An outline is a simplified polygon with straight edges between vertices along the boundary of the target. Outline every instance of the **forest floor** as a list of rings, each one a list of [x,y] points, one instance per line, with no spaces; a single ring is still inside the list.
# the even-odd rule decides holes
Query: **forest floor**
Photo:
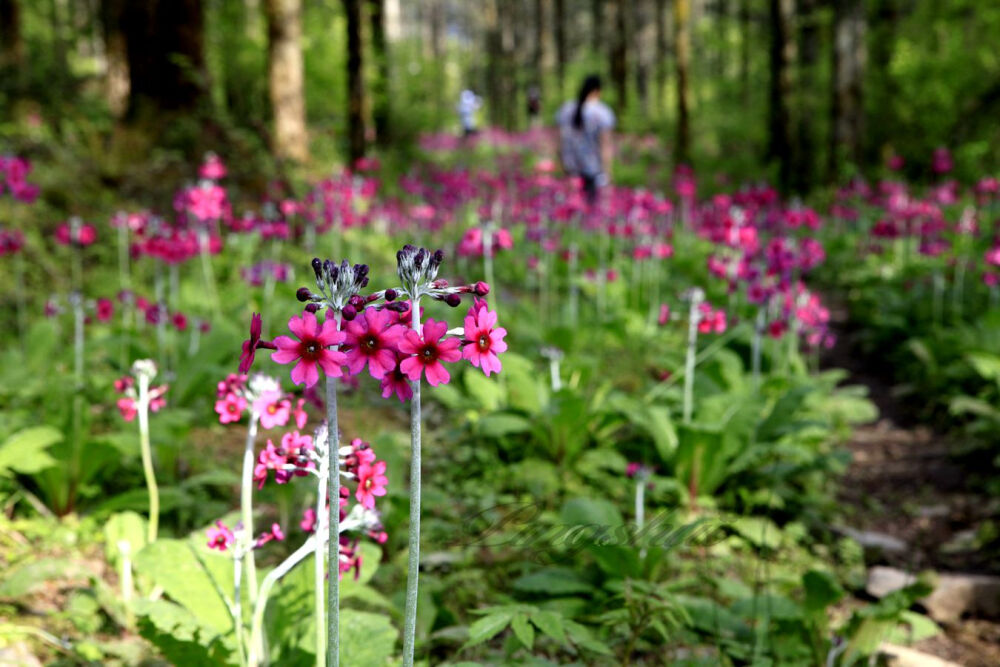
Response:
[[[874,536],[898,540],[896,549],[866,550],[866,566],[886,565],[913,574],[929,569],[939,573],[1000,575],[1000,560],[974,546],[976,533],[986,522],[1000,518],[1000,502],[967,482],[975,475],[976,461],[961,452],[961,444],[915,422],[908,405],[893,392],[891,384],[860,356],[843,308],[831,308],[831,317],[839,339],[825,359],[826,366],[843,368],[851,373],[845,383],[866,386],[881,415],[878,421],[856,428],[847,445],[853,457],[838,494],[847,527]],[[1000,664],[1000,619],[964,618],[960,622],[942,625],[944,633],[916,643],[914,649],[968,667],[995,667]]]

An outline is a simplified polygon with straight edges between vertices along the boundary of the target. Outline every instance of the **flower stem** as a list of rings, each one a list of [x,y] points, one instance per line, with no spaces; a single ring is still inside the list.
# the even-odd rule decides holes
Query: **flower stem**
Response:
[[[693,389],[699,319],[700,315],[699,307],[703,298],[700,292],[696,291],[691,294],[691,302],[689,318],[689,325],[687,351],[686,355],[683,400],[683,423],[688,425],[691,421],[693,410]]]
[[[241,666],[246,664],[246,648],[244,642],[244,630],[242,616],[241,589],[242,580],[241,561],[239,558],[233,558],[234,572],[234,596],[233,613],[237,647]],[[251,598],[255,597],[256,591],[251,590]]]
[[[324,542],[322,530],[322,520],[327,496],[328,480],[328,463],[323,461],[319,473],[317,488],[317,497],[314,530],[316,536],[314,554],[314,605],[316,628],[315,632],[316,648],[316,667],[326,667],[326,652],[325,597],[324,593],[325,575],[325,565]]]
[[[157,540],[159,509],[159,494],[153,466],[149,434],[148,414],[149,410],[149,383],[150,379],[147,375],[140,373],[138,377],[139,393],[137,412],[139,426],[141,454],[144,473],[149,496],[149,518],[147,538],[147,543],[151,544]]]
[[[263,647],[263,619],[269,594],[275,583],[283,577],[314,550],[316,539],[315,535],[305,542],[293,553],[264,577],[257,595],[257,602],[254,608],[251,628],[250,649],[251,653],[250,664],[255,666],[258,662],[258,656],[254,647],[259,645]]]
[[[253,542],[254,532],[252,500],[253,484],[253,472],[255,464],[255,443],[258,427],[259,417],[256,411],[251,411],[244,453],[241,486],[241,517],[244,531],[248,538],[248,542]],[[248,548],[245,557],[245,566],[249,591],[249,602],[252,607],[255,603],[257,580],[253,550]]]
[[[339,431],[337,399],[337,378],[327,375],[327,413],[328,429],[327,466],[329,494],[328,545],[328,608],[327,631],[327,666],[336,667],[339,663],[339,537],[340,510]],[[337,330],[341,327],[339,312],[336,316]]]
[[[421,417],[420,380],[411,382],[413,394],[411,401],[411,452],[410,475],[410,514],[408,544],[407,581],[405,604],[403,646],[403,667],[413,667],[419,578],[419,549],[421,506]],[[414,298],[412,304],[412,329],[419,334],[421,332],[419,299]]]

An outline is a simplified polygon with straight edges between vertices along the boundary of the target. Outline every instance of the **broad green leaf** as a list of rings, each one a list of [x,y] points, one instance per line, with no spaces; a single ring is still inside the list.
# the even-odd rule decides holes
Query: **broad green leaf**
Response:
[[[564,503],[560,512],[560,520],[568,526],[579,525],[592,525],[613,528],[623,525],[624,521],[621,514],[615,505],[606,500],[595,498],[573,498]]]
[[[170,598],[187,609],[203,624],[218,632],[228,632],[232,627],[232,618],[220,591],[227,591],[230,595],[233,588],[231,560],[228,555],[217,556],[211,553],[201,557],[188,541],[162,539],[145,547],[136,555],[134,563],[137,571],[161,586]],[[220,563],[223,567],[219,573],[228,572],[229,582],[212,575]],[[213,559],[215,567],[208,565]]]
[[[534,641],[534,629],[530,623],[526,614],[522,613],[518,613],[514,618],[511,624],[512,629],[515,635],[525,648],[532,650]]]
[[[738,600],[730,606],[730,611],[742,618],[757,620],[768,618],[783,620],[794,620],[802,617],[802,609],[793,601],[785,597],[772,594],[764,594]]]
[[[565,630],[563,618],[554,612],[541,610],[543,611],[533,612],[530,617],[533,624],[544,634],[562,644],[566,642]]]
[[[772,521],[765,517],[738,517],[730,523],[731,527],[741,536],[755,546],[774,549],[781,545],[782,538],[781,529]]]
[[[349,609],[342,609],[340,614],[341,644],[340,650],[341,664],[377,667],[381,665],[387,665],[392,654],[399,634],[387,616]]]
[[[833,575],[827,572],[816,570],[811,570],[803,575],[802,579],[805,590],[805,600],[804,605],[808,611],[820,611],[837,602],[844,596],[845,592]]]
[[[569,595],[577,593],[589,593],[593,591],[593,587],[575,571],[568,568],[556,567],[549,567],[521,577],[513,582],[513,586],[516,590],[528,593],[536,593],[556,596],[563,595]]]
[[[504,413],[493,413],[485,416],[478,421],[478,431],[484,436],[494,438],[521,433],[525,433],[531,429],[531,423],[526,419],[516,415]]]
[[[133,609],[138,617],[138,625],[140,634],[157,647],[173,665],[200,665],[235,664],[234,647],[224,640],[212,629],[200,623],[188,610],[177,604],[164,600],[138,599],[133,604]]]
[[[39,560],[23,563],[6,569],[3,574],[3,579],[0,585],[0,597],[7,598],[19,598],[49,582],[74,579],[87,575],[86,571],[79,562],[64,558],[45,558]]]
[[[126,543],[130,560],[146,545],[147,532],[146,521],[136,512],[126,511],[111,516],[105,524],[104,529],[106,555],[110,563],[116,566],[120,558],[124,554],[121,544]]]
[[[489,640],[503,630],[511,621],[513,613],[508,611],[503,611],[498,613],[494,613],[478,620],[469,627],[469,637],[463,648],[466,648],[480,644]]]
[[[58,430],[49,426],[38,426],[22,430],[6,439],[0,446],[0,476],[8,476],[12,472],[24,474],[33,474],[54,466],[58,462],[45,450],[50,446],[63,439],[63,434]]]
[[[464,383],[467,391],[481,408],[491,412],[500,408],[504,398],[504,391],[498,377],[487,378],[481,370],[470,366],[464,372]]]

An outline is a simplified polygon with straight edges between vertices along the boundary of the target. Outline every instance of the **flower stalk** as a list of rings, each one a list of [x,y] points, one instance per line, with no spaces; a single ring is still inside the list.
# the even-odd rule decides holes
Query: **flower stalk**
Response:
[[[403,667],[413,667],[414,661],[415,635],[419,580],[419,551],[421,507],[421,384],[419,379],[411,382],[413,394],[410,403],[411,411],[410,418],[411,440],[410,485],[409,493],[410,507],[408,542],[407,578],[404,620],[403,651]],[[419,298],[413,297],[411,309],[411,327],[417,334],[421,334]]]
[[[149,432],[149,423],[148,419],[150,400],[149,387],[150,381],[155,373],[155,366],[148,360],[136,361],[133,367],[133,372],[136,377],[138,388],[137,413],[140,436],[140,445],[143,469],[149,497],[149,517],[147,537],[147,543],[151,544],[157,540],[159,514],[159,494],[153,466]]]

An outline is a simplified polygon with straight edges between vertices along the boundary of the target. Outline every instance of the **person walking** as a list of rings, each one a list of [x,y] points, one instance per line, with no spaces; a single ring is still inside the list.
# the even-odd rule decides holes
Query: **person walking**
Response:
[[[482,105],[482,99],[471,90],[466,89],[461,92],[456,109],[458,113],[462,127],[463,136],[468,137],[475,134],[477,130],[475,115]]]
[[[592,206],[598,201],[599,188],[609,183],[613,149],[611,133],[617,120],[611,109],[600,100],[601,80],[597,75],[589,75],[583,82],[576,99],[568,101],[560,108],[556,116],[556,122],[560,132],[560,156],[565,173],[580,177],[587,201]]]

